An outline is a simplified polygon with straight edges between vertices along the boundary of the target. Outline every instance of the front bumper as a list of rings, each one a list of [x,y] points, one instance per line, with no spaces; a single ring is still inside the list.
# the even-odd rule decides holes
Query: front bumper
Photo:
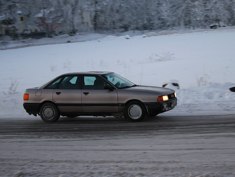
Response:
[[[156,115],[160,113],[168,111],[174,108],[177,104],[177,98],[172,98],[174,99],[171,99],[167,101],[162,102],[146,103],[145,104],[147,108],[149,116],[150,115]]]
[[[31,114],[36,115],[39,113],[40,104],[38,103],[24,103],[23,106],[27,113],[31,115]]]

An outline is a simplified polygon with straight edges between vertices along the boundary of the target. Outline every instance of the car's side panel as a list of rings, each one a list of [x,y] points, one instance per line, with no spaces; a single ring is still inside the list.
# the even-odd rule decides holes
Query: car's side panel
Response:
[[[52,95],[52,99],[53,101],[57,106],[61,113],[62,112],[68,112],[75,113],[82,112],[81,97],[81,90],[79,89],[68,89],[70,90],[62,89],[54,89]]]
[[[124,104],[131,100],[138,100],[144,103],[145,102],[156,102],[157,100],[157,96],[158,96],[157,94],[155,95],[152,94],[147,92],[145,93],[137,91],[130,90],[126,89],[119,89],[118,92],[118,103],[120,104]]]
[[[52,96],[53,92],[53,90],[51,89],[40,89],[40,92],[39,90],[37,95],[38,99],[40,99],[40,103],[42,103],[46,101],[50,101],[53,102]]]
[[[39,103],[39,104],[44,102],[47,101],[52,101],[52,90],[43,89],[39,89],[35,88],[37,89],[27,89],[26,91],[29,95],[29,100],[25,100],[24,103]]]
[[[89,113],[95,113],[100,112],[107,113],[118,112],[117,95],[117,94],[116,90],[111,91],[109,90],[82,90],[82,96],[83,112]]]

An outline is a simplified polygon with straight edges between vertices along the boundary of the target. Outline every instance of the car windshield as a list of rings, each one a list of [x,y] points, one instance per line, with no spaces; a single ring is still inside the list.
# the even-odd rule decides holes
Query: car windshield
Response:
[[[136,86],[135,84],[126,79],[119,75],[115,73],[111,73],[103,75],[105,79],[109,81],[111,83],[116,87],[120,89],[132,87]]]

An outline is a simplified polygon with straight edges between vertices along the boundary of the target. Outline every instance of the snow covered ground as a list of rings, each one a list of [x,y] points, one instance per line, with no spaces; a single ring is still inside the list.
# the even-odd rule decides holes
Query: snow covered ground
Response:
[[[178,106],[174,110],[163,114],[170,115],[205,115],[228,114],[235,114],[235,93],[231,93],[228,89],[235,85],[235,29],[224,29],[168,34],[151,32],[143,34],[125,34],[117,36],[107,35],[95,35],[80,36],[80,42],[48,45],[44,45],[21,48],[2,50],[0,52],[0,117],[28,117],[22,106],[22,95],[25,89],[32,87],[39,86],[59,75],[68,72],[99,70],[113,71],[122,75],[137,84],[160,86],[166,82],[177,81],[180,85],[180,90],[177,90],[178,100]],[[43,44],[43,39],[40,43],[33,41],[27,43],[31,45]],[[68,41],[72,38],[61,37],[64,41]],[[18,43],[16,47],[23,46]],[[72,37],[78,41],[77,37]],[[4,43],[0,48],[4,48]]]

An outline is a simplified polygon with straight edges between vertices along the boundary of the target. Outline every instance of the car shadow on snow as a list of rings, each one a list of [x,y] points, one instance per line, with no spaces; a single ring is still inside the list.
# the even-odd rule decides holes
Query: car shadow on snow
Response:
[[[116,118],[109,116],[111,117],[101,117],[83,116],[79,116],[74,118],[61,117],[58,122],[52,124],[69,124],[73,123],[84,124],[88,123],[91,124],[111,124],[115,123],[120,124],[125,124],[140,123],[155,122],[165,118],[159,116],[148,118],[142,121],[137,122],[131,121],[129,121],[123,118]]]

